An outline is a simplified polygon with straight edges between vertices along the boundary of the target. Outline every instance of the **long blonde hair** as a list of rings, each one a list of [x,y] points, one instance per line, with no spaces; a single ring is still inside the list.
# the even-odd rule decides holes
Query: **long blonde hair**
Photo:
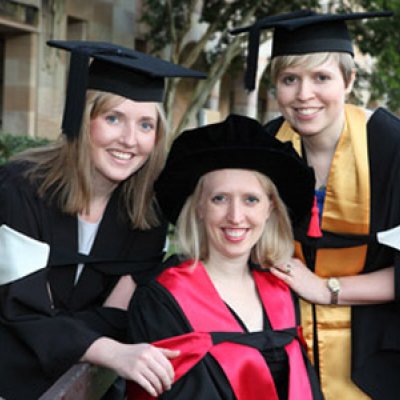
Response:
[[[12,159],[19,161],[27,161],[32,163],[28,170],[27,175],[31,180],[39,182],[38,193],[39,197],[50,196],[50,200],[56,200],[58,206],[63,212],[73,215],[89,210],[91,196],[91,188],[93,165],[89,155],[90,141],[90,120],[107,111],[124,100],[124,98],[113,94],[88,89],[82,125],[78,138],[69,140],[62,134],[57,141],[43,147],[26,150]],[[158,212],[155,207],[153,185],[165,162],[166,154],[167,133],[165,117],[161,106],[157,104],[158,120],[155,146],[149,158],[144,165],[127,179],[121,183],[121,201],[133,226],[142,229],[148,229],[159,224]]]
[[[286,207],[280,197],[277,189],[274,183],[265,175],[256,171],[252,171],[259,181],[265,191],[271,202],[272,208],[271,213],[266,223],[263,233],[251,252],[251,257],[252,261],[263,266],[273,265],[286,260],[292,256],[294,239],[290,221]],[[196,260],[207,260],[208,256],[208,251],[206,233],[202,223],[199,218],[197,210],[202,194],[204,182],[204,175],[199,181],[192,195],[188,197],[182,209],[176,225],[175,233],[177,249],[183,256]]]

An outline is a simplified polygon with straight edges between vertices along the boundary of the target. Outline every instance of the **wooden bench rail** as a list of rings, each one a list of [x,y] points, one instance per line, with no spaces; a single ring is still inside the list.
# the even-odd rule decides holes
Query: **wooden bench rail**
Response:
[[[99,400],[106,392],[118,376],[114,372],[108,369],[95,366],[85,363],[79,363],[72,367],[63,375],[41,396],[39,400]]]

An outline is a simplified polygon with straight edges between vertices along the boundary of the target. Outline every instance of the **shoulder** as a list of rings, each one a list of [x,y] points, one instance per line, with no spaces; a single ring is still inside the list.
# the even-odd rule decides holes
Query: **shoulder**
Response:
[[[383,123],[387,123],[397,125],[395,126],[400,126],[400,118],[390,111],[382,107],[380,107],[374,110],[367,110],[367,112],[370,115],[369,120],[377,120],[382,122]]]
[[[274,137],[283,123],[284,122],[284,118],[281,116],[267,122],[264,126],[266,133]]]
[[[35,238],[39,238],[39,221],[44,221],[44,203],[37,193],[37,186],[26,177],[27,165],[13,162],[0,167],[0,225],[5,224],[20,232]]]
[[[369,134],[379,134],[380,136],[385,135],[385,136],[390,135],[390,137],[397,138],[397,140],[400,140],[400,119],[395,115],[389,111],[383,108],[379,108],[373,111],[368,120],[367,127]]]
[[[27,173],[31,164],[23,162],[10,162],[0,167],[0,199],[8,198],[12,198],[13,196],[22,197],[35,197],[37,190],[37,185],[33,182],[27,177]]]
[[[5,164],[0,167],[0,185],[7,184],[11,184],[16,183],[14,184],[25,182],[27,181],[26,174],[32,164],[25,162],[12,161]]]
[[[177,255],[172,255],[162,262],[160,264],[157,274],[153,278],[143,282],[139,282],[134,294],[134,303],[146,303],[150,300],[157,303],[162,302],[166,299],[163,298],[171,298],[165,286],[168,286],[168,283],[171,284],[176,281],[177,277],[176,271],[178,270],[182,263],[181,258]]]
[[[177,254],[173,254],[165,259],[162,264],[162,271],[157,278],[158,281],[162,281],[164,279],[168,277],[170,279],[177,276],[181,272],[185,270],[192,265],[191,261],[186,259],[181,255]]]
[[[367,130],[370,155],[376,154],[378,157],[391,158],[389,154],[392,154],[394,158],[398,159],[398,153],[400,150],[400,119],[395,115],[389,111],[383,108],[379,108],[373,112],[370,117],[367,124]]]

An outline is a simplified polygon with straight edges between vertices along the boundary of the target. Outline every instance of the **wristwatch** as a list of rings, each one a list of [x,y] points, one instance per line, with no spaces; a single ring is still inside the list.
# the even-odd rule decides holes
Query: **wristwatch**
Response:
[[[339,279],[334,277],[330,277],[327,281],[327,286],[331,293],[331,304],[338,304],[338,297],[341,287]]]

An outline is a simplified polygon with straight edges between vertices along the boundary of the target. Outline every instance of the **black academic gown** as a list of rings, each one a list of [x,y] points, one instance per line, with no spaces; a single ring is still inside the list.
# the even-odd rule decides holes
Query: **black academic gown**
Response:
[[[153,276],[162,259],[166,233],[166,225],[146,231],[131,229],[127,218],[119,211],[119,189],[114,192],[100,224],[96,238],[89,256],[79,256],[77,250],[77,217],[63,214],[54,206],[48,204],[48,198],[40,199],[36,193],[36,187],[22,177],[23,166],[13,163],[0,168],[0,225],[4,224],[26,235],[50,244],[49,266],[14,282],[0,286],[0,396],[10,400],[36,399],[62,374],[80,359],[90,345],[102,335],[125,341],[126,329],[126,313],[121,310],[101,307],[121,275],[130,274],[139,284]],[[84,262],[85,266],[78,282],[74,285],[77,262]],[[51,288],[52,300],[50,300],[47,284]]]
[[[157,279],[145,285],[138,286],[132,299],[129,309],[128,336],[132,342],[155,342],[165,339],[180,337],[185,334],[193,333],[194,329],[187,316],[174,297]],[[188,399],[205,400],[236,400],[235,394],[219,363],[213,358],[212,351],[203,356],[200,361],[191,361],[196,358],[190,353],[192,344],[188,344],[182,352],[182,356],[188,358],[188,362],[194,364],[187,373],[179,377],[170,390],[163,393],[158,399],[167,400],[184,400]],[[248,346],[259,350],[269,367],[280,400],[288,400],[288,376],[289,372],[288,359],[283,347],[293,340],[299,340],[295,329],[290,332],[273,331],[264,308],[264,331],[250,334],[233,310],[229,311],[243,329],[243,335],[238,338],[230,339],[229,334],[222,332],[211,332],[213,343],[229,342],[244,343]],[[309,380],[311,399],[323,399],[315,373],[307,358],[303,347],[302,359],[305,366],[305,375],[300,379]],[[207,298],[210,283],[199,274],[192,280],[193,286],[185,281],[185,289],[188,293],[196,291],[196,298]],[[277,292],[266,294],[273,297],[276,293],[278,313],[282,313],[284,307],[295,307],[296,320],[298,321],[298,305],[296,299],[290,296],[288,303],[281,301],[281,295],[278,289]],[[253,375],[246,384],[253,386],[252,393],[249,398],[268,399],[263,391],[256,387],[256,380]],[[179,259],[174,256],[165,262],[161,277],[169,274],[171,266],[179,265],[171,269],[181,268]],[[201,317],[204,310],[196,300],[188,303],[187,296],[183,295],[182,300],[195,309],[194,314],[196,319]],[[128,390],[128,400],[147,399],[146,395],[138,394],[136,385],[132,384],[133,391]],[[237,353],[226,354],[229,363],[238,364]],[[309,398],[302,393],[298,393],[291,398],[301,399]],[[182,281],[176,280],[172,273],[173,285],[182,286]],[[193,343],[197,349],[201,346],[194,340],[190,339],[188,343]],[[218,309],[211,319],[218,315],[223,318],[220,312],[225,310]],[[199,287],[208,287],[205,293]],[[182,348],[175,344],[169,348]],[[161,348],[166,346],[160,343]],[[246,367],[251,369],[251,364]],[[167,277],[166,282],[171,278]]]
[[[313,257],[313,248],[346,247],[368,243],[367,255],[363,272],[370,272],[393,265],[395,266],[395,302],[379,305],[352,306],[352,355],[351,376],[353,381],[374,400],[390,400],[400,398],[400,385],[399,381],[400,361],[400,253],[395,249],[379,244],[376,240],[377,233],[400,225],[400,120],[385,109],[378,108],[367,122],[368,153],[370,172],[370,237],[332,235],[328,232],[323,232],[323,239],[311,239],[306,236],[308,221],[294,232],[297,240],[302,243],[304,253],[308,255],[307,265],[312,269]],[[274,136],[284,120],[279,118],[267,124],[266,131]]]

